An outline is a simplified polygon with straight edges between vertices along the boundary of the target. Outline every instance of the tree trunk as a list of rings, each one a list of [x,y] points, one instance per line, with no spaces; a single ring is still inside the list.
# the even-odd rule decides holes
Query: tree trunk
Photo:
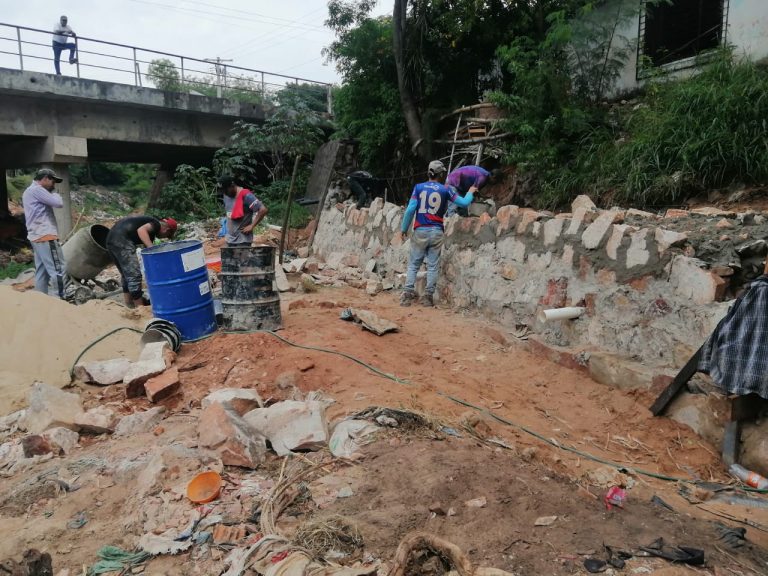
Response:
[[[419,114],[411,91],[407,84],[405,65],[406,40],[407,6],[408,0],[395,0],[393,12],[393,49],[396,66],[400,101],[413,151],[421,156],[423,148],[423,141]]]
[[[175,166],[173,166],[162,164],[157,170],[153,184],[149,194],[148,205],[149,210],[157,208],[163,188],[172,178],[175,171]]]

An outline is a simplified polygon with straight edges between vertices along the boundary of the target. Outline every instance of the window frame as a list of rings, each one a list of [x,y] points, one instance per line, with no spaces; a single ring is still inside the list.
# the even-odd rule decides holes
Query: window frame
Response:
[[[640,0],[641,4],[638,22],[636,77],[637,81],[646,79],[659,72],[666,73],[671,73],[700,66],[711,59],[713,49],[707,49],[693,56],[683,58],[659,66],[647,65],[647,57],[645,51],[645,33],[648,8],[648,0]],[[730,10],[730,0],[722,0],[722,31],[718,48],[727,45],[728,26]]]

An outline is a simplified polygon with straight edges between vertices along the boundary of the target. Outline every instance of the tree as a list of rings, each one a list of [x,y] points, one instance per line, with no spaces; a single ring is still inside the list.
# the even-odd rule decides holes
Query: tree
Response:
[[[174,63],[167,59],[153,59],[150,63],[146,76],[151,80],[158,89],[166,91],[181,91],[182,85],[179,73]]]
[[[408,0],[395,0],[392,20],[393,32],[392,36],[393,42],[393,50],[397,73],[398,89],[402,109],[412,146],[412,151],[417,152],[423,151],[422,142],[423,142],[421,121],[407,73],[405,64],[407,47],[407,8]]]

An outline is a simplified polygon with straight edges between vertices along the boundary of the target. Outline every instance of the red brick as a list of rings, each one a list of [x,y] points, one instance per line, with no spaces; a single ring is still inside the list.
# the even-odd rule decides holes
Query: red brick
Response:
[[[630,286],[638,292],[643,293],[647,290],[649,281],[651,278],[651,276],[645,276],[633,279],[629,283]]]
[[[547,284],[547,293],[539,300],[541,305],[551,308],[556,308],[565,307],[567,300],[568,280],[565,276],[557,279],[550,279]]]
[[[143,385],[148,399],[152,402],[157,402],[171,396],[179,390],[180,384],[178,369],[174,367],[157,376],[151,378]]]
[[[596,275],[598,282],[602,285],[610,285],[616,283],[616,274],[613,270],[605,269],[599,269]]]
[[[585,257],[580,255],[579,265],[579,269],[578,276],[580,280],[586,280],[592,268],[590,261]]]

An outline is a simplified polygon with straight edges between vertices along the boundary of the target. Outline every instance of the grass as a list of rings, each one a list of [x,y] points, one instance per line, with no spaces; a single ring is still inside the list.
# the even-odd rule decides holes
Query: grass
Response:
[[[534,163],[530,168],[538,174],[540,189],[537,202],[542,207],[557,208],[567,205],[576,195],[585,193],[604,204],[619,204],[627,206],[652,207],[675,205],[704,190],[727,187],[733,184],[760,184],[768,181],[768,139],[766,135],[768,112],[768,71],[752,62],[734,60],[730,52],[724,52],[696,76],[682,81],[659,77],[647,85],[638,105],[615,108],[602,123],[594,124],[569,143],[559,143],[564,154],[555,162]]]

